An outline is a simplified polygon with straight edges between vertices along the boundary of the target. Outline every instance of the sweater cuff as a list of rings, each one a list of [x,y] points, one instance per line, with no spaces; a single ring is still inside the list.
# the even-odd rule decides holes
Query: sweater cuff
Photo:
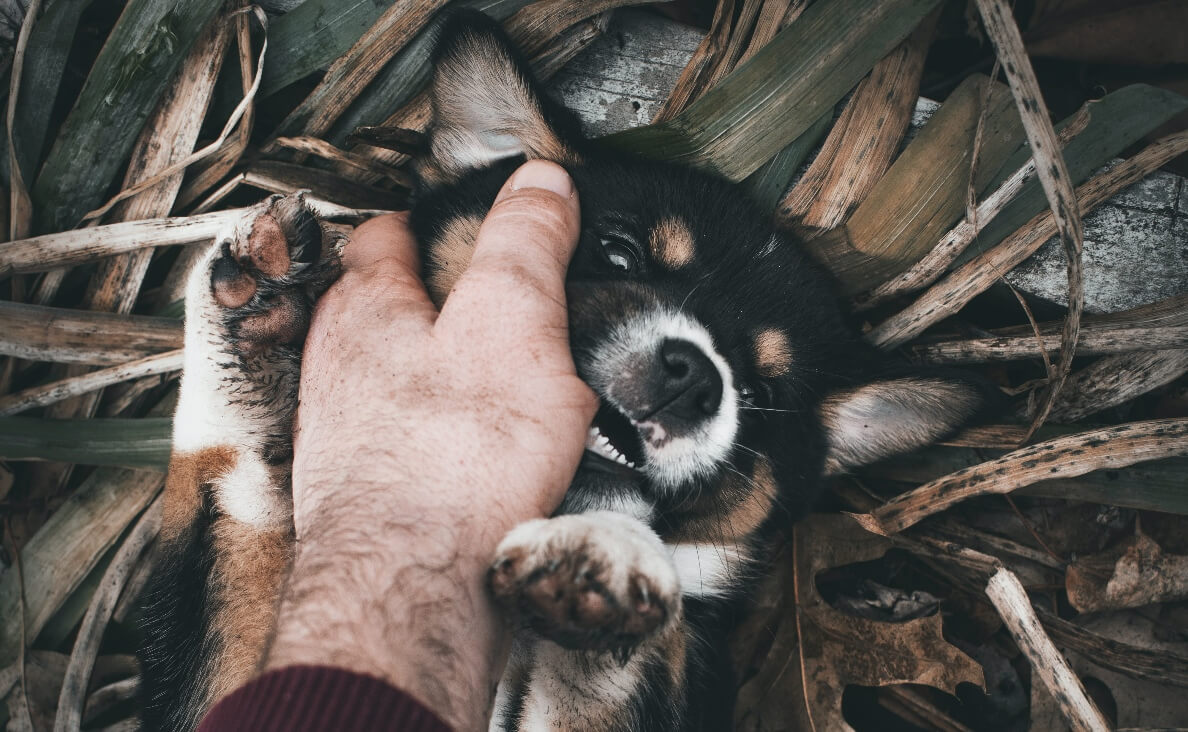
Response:
[[[327,666],[293,666],[268,672],[234,691],[216,704],[202,721],[198,732],[227,732],[235,730],[310,732],[332,730],[346,732],[450,732],[450,728],[412,696],[375,677]]]

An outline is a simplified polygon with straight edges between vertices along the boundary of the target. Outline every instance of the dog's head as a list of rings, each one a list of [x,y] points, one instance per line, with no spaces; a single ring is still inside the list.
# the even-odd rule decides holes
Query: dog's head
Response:
[[[591,489],[570,493],[571,509],[614,504],[619,494],[641,494],[672,509],[758,492],[796,514],[812,500],[823,475],[919,447],[960,426],[984,406],[983,388],[959,375],[914,373],[888,379],[875,354],[861,346],[842,320],[826,276],[732,184],[696,171],[612,153],[583,138],[572,115],[548,100],[497,26],[479,15],[452,16],[441,33],[431,94],[434,112],[430,152],[419,164],[425,186],[413,210],[413,225],[423,246],[426,282],[440,303],[465,267],[480,221],[509,173],[526,157],[560,162],[573,176],[581,198],[582,236],[569,270],[570,336],[578,372],[602,398],[576,485]],[[772,512],[751,512],[754,522]]]

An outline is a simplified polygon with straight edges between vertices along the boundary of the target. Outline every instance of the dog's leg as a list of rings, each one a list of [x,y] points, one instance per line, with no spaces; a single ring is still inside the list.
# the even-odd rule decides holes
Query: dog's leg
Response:
[[[186,292],[185,355],[155,574],[147,592],[142,682],[145,726],[150,729],[192,730],[213,703],[255,674],[272,630],[278,592],[289,557],[292,540],[290,473],[293,417],[296,404],[302,344],[314,300],[337,275],[337,238],[327,233],[298,196],[272,197],[209,248],[192,273]]]
[[[684,712],[684,678],[689,648],[689,630],[684,621],[678,574],[667,549],[647,525],[635,518],[608,510],[527,522],[514,529],[500,545],[488,581],[497,601],[516,623],[532,631],[520,635],[500,691],[493,728],[515,730],[572,729],[595,730],[676,729]]]

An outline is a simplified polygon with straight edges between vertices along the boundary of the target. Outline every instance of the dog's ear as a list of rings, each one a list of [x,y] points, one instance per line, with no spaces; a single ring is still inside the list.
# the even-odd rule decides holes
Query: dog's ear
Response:
[[[431,94],[433,113],[429,158],[422,161],[423,174],[436,181],[450,181],[469,170],[485,167],[501,159],[521,156],[551,160],[563,164],[577,162],[576,145],[580,143],[580,127],[573,116],[544,96],[530,69],[497,23],[476,11],[451,11],[440,29],[435,55]]]
[[[892,378],[834,392],[824,399],[819,409],[820,417],[825,428],[828,448],[825,467],[827,474],[834,474],[925,446],[954,432],[974,419],[994,409],[1001,399],[992,386],[959,373],[939,371],[922,374]]]

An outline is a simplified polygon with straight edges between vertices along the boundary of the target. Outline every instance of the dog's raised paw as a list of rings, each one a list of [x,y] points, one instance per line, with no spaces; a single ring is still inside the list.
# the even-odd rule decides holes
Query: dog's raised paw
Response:
[[[527,522],[517,527],[501,542],[487,579],[494,598],[514,620],[567,648],[616,651],[628,649],[677,620],[681,609],[677,574],[658,537],[649,528],[631,517],[609,512],[595,512]]]
[[[304,336],[313,302],[337,274],[338,261],[335,237],[325,230],[300,194],[270,197],[221,240],[209,264],[209,286],[214,302],[224,310],[223,317],[229,335],[246,355],[267,347],[298,343]]]

